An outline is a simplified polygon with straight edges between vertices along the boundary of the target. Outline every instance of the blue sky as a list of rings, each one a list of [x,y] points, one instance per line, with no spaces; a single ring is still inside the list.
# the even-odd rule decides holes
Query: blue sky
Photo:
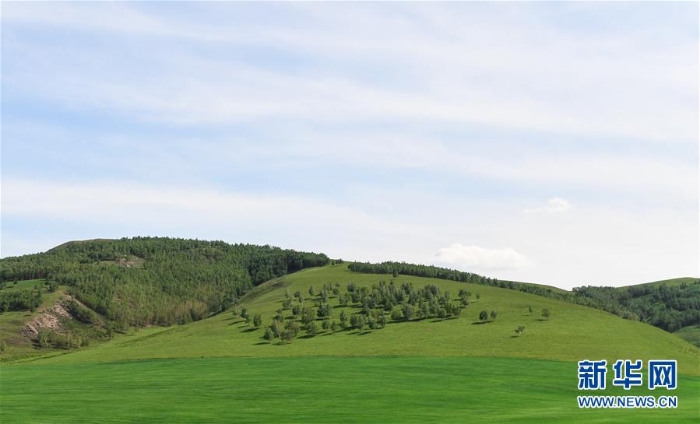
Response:
[[[68,240],[146,235],[170,236],[276,245],[362,261],[401,260],[452,267],[496,277],[568,287],[590,284],[621,285],[698,274],[698,3],[124,3],[2,3],[1,149],[2,213],[0,254],[4,257],[43,251]]]

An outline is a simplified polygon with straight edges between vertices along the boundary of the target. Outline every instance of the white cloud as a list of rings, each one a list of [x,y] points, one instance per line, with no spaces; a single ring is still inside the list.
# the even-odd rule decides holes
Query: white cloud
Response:
[[[557,197],[548,200],[546,206],[537,208],[528,208],[523,211],[526,213],[555,213],[568,211],[571,207],[570,203],[567,200]]]
[[[492,249],[471,245],[467,246],[457,243],[453,243],[448,247],[439,249],[433,259],[433,263],[468,271],[485,271],[510,270],[522,268],[529,265],[528,259],[524,256],[511,248],[499,249]]]

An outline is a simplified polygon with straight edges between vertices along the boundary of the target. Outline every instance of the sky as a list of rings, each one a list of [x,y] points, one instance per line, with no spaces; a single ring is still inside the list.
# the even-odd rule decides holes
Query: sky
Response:
[[[0,162],[1,188],[0,257],[42,252],[69,240],[142,236],[165,236],[260,244],[327,253],[332,258],[376,262],[390,260],[445,266],[492,277],[568,288],[585,285],[625,285],[685,276],[699,277],[698,170],[698,3],[507,2],[487,3],[23,3],[1,2]]]

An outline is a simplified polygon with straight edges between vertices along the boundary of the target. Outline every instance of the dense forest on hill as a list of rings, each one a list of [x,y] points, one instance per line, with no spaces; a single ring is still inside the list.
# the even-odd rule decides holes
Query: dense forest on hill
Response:
[[[67,286],[70,294],[96,312],[107,318],[117,330],[130,326],[161,325],[190,322],[221,311],[232,305],[234,300],[254,286],[270,279],[303,269],[328,264],[327,255],[286,250],[275,247],[238,244],[234,245],[219,241],[205,241],[165,238],[136,237],[117,240],[96,240],[67,243],[43,253],[0,259],[0,281],[4,286],[9,282],[20,280],[42,279]],[[16,301],[20,295],[3,289],[0,293],[0,311],[27,307],[24,302]]]
[[[394,262],[373,263],[353,263],[348,266],[351,271],[363,273],[406,275],[435,278],[493,286],[526,292],[599,309],[609,312],[627,319],[638,320],[671,332],[687,326],[700,324],[700,280],[674,285],[643,285],[617,288],[611,287],[588,286],[575,288],[570,292],[556,290],[538,285],[499,280],[461,271],[431,266]]]

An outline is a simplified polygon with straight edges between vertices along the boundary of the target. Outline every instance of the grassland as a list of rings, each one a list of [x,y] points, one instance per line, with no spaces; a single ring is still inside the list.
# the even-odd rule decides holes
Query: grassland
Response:
[[[680,373],[700,376],[700,349],[671,334],[644,324],[623,319],[605,312],[507,289],[414,277],[398,276],[396,282],[412,282],[415,286],[433,283],[456,294],[461,287],[473,292],[473,302],[459,318],[442,320],[432,319],[407,323],[390,323],[383,329],[371,331],[341,331],[334,334],[323,332],[312,338],[298,338],[288,345],[264,341],[262,328],[255,330],[241,319],[226,313],[184,326],[145,329],[81,351],[46,359],[47,363],[79,363],[162,358],[213,357],[371,356],[492,357],[531,358],[576,361],[586,358],[613,361],[621,358],[648,359],[669,358],[678,359]],[[242,299],[250,313],[261,313],[267,326],[284,299],[285,291],[307,293],[308,287],[313,286],[318,289],[325,283],[354,281],[358,286],[375,284],[386,276],[350,273],[343,265],[303,271],[259,286]],[[493,322],[481,324],[477,316],[482,309],[498,310],[498,318]],[[550,319],[542,319],[540,312],[545,307],[553,313]],[[520,324],[526,327],[521,337],[515,337],[514,331]],[[352,307],[346,307],[349,312],[360,311]],[[336,307],[336,317],[343,308]],[[477,292],[482,299],[475,299]],[[534,313],[527,311],[530,305]]]
[[[294,358],[197,358],[92,364],[7,366],[2,370],[2,423],[146,422],[150,423],[205,422],[287,423],[414,422],[490,422],[559,423],[567,421],[599,423],[687,423],[698,422],[700,378],[683,376],[673,394],[679,397],[679,409],[631,410],[581,410],[577,407],[576,366],[570,363],[538,360],[484,358],[376,357],[370,358],[298,357]],[[641,388],[626,393],[622,390],[606,390],[607,395],[646,395],[648,390]]]
[[[15,290],[28,289],[32,289],[36,287],[44,287],[45,280],[39,279],[34,279],[32,280],[27,280],[17,281],[16,285],[12,282],[5,282],[0,284],[5,284],[3,290],[11,291]]]
[[[458,318],[389,324],[382,330],[323,332],[310,339],[302,335],[289,344],[269,343],[262,338],[263,332],[227,312],[183,326],[145,328],[76,352],[64,353],[51,352],[45,358],[30,358],[2,366],[0,392],[0,419],[3,423],[48,422],[397,422],[593,422],[697,422],[700,412],[700,350],[676,336],[653,327],[596,310],[512,290],[425,278],[398,276],[396,283],[410,282],[416,286],[435,284],[455,295],[462,287],[473,292],[471,305]],[[575,398],[582,394],[647,395],[647,388],[634,388],[628,392],[612,386],[604,392],[584,393],[577,390],[576,362],[582,359],[677,359],[680,368],[677,391],[656,390],[654,395],[678,395],[679,409],[631,410],[579,410]],[[307,300],[310,285],[319,290],[324,283],[371,285],[392,276],[354,274],[341,265],[305,270],[258,286],[241,300],[250,313],[262,313],[267,326],[288,292],[301,291]],[[499,311],[496,321],[483,324],[476,318],[482,309]],[[543,319],[540,312],[545,307],[553,313],[549,319]],[[513,330],[521,324],[526,328],[519,338]],[[342,309],[332,297],[336,318]],[[358,312],[360,308],[348,306],[347,312]]]

